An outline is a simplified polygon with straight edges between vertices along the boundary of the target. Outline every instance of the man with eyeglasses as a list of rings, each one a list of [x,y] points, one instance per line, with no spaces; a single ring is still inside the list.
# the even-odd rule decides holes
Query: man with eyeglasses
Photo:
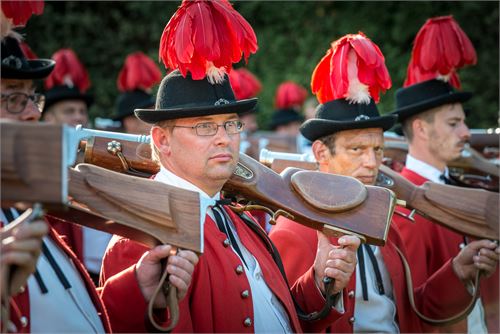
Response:
[[[318,311],[325,305],[323,276],[335,278],[334,293],[339,293],[347,283],[356,265],[355,252],[359,244],[359,239],[348,235],[340,239],[343,249],[330,245],[324,235],[320,234],[325,242],[318,246],[316,260],[313,266],[289,288],[271,254],[273,250],[266,233],[250,215],[234,213],[227,204],[231,203],[221,197],[221,189],[234,171],[239,158],[240,134],[244,127],[238,115],[253,109],[256,103],[256,98],[236,101],[227,76],[219,83],[210,83],[207,79],[193,80],[189,73],[184,77],[179,70],[174,70],[163,79],[157,95],[156,109],[136,109],[135,114],[141,120],[153,125],[151,131],[153,158],[161,167],[153,180],[197,192],[213,204],[206,209],[207,214],[204,225],[204,252],[195,268],[187,296],[180,304],[180,320],[174,332],[302,332],[301,324],[308,331],[320,331],[340,314],[337,309],[327,309],[327,318],[314,322],[300,324],[291,294],[306,312]],[[137,297],[135,279],[127,273],[136,264],[144,250],[144,246],[124,238],[113,238],[104,257],[101,281],[105,282],[104,290],[119,276],[129,276],[128,297],[108,293],[104,299],[114,331],[145,331],[142,320],[145,304]],[[344,299],[340,297],[337,305],[340,310]],[[123,317],[125,307],[129,316]],[[159,313],[159,317],[168,315]]]
[[[47,227],[43,219],[27,224],[23,223],[17,231],[1,229],[2,247],[2,276],[5,264],[14,264],[30,269],[36,262],[36,268],[31,268],[33,275],[29,276],[25,285],[10,292],[17,293],[12,301],[14,318],[6,325],[17,325],[16,328],[9,326],[5,329],[19,332],[83,332],[102,333],[111,331],[106,310],[95,287],[83,265],[52,227],[47,236],[40,240],[46,233]],[[34,92],[34,80],[42,79],[50,73],[54,66],[54,61],[46,59],[27,60],[22,52],[17,38],[7,37],[1,43],[1,119],[15,121],[38,121],[43,107],[43,98]],[[162,245],[141,253],[141,260],[133,269],[133,275],[137,276],[138,289],[144,302],[150,300],[153,293],[151,286],[158,282],[161,270],[160,261],[168,256],[167,263],[175,266],[174,272],[170,267],[171,282],[178,290],[177,298],[182,299],[186,293],[197,258],[193,252],[184,251],[174,256],[170,256],[171,245]],[[0,212],[0,222],[3,227],[21,214],[14,208],[4,207]],[[166,304],[163,296],[154,301],[158,308]],[[17,256],[13,260],[12,251],[17,251]],[[44,216],[45,221],[50,221],[52,217]],[[38,262],[34,258],[41,252]],[[23,256],[24,261],[19,260],[19,256]],[[20,254],[21,251],[32,254]],[[19,239],[17,244],[13,238]]]

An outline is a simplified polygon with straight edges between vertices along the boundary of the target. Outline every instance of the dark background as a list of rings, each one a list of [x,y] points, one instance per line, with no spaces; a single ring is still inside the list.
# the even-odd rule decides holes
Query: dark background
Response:
[[[478,65],[462,69],[459,73],[463,90],[474,91],[475,97],[465,105],[471,109],[468,119],[469,126],[473,128],[498,127],[499,95],[499,2],[461,1],[438,2],[434,1],[398,2],[234,1],[233,5],[253,27],[258,39],[259,51],[249,59],[248,68],[260,78],[264,88],[260,96],[258,120],[262,128],[266,128],[273,108],[273,98],[277,85],[285,80],[293,80],[300,83],[310,91],[310,79],[313,69],[325,53],[331,42],[348,33],[363,32],[379,46],[386,58],[386,63],[393,81],[393,88],[382,97],[379,108],[383,114],[394,109],[394,93],[403,83],[414,37],[428,17],[452,14],[477,48]],[[43,15],[32,17],[23,31],[32,50],[40,57],[49,57],[60,48],[67,47],[74,49],[88,70],[92,84],[90,92],[94,94],[96,102],[90,111],[91,118],[111,116],[115,109],[115,100],[117,96],[116,79],[127,54],[140,50],[157,60],[160,36],[165,26],[180,2],[141,1],[137,2],[46,2]],[[161,70],[165,73],[164,65],[160,64]]]

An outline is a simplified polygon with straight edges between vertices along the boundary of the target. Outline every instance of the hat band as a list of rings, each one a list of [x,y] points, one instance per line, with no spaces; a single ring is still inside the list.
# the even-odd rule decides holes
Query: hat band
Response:
[[[362,114],[358,116],[354,119],[354,121],[358,121],[369,120],[370,118],[369,116]]]
[[[20,58],[13,55],[10,55],[2,60],[2,64],[16,69],[21,69],[22,67],[22,62]]]

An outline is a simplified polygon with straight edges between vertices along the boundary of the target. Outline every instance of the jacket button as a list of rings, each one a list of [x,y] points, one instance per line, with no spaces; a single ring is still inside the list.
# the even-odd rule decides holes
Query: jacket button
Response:
[[[230,240],[229,239],[225,239],[223,242],[223,246],[227,248],[230,244]]]
[[[349,320],[349,321],[351,324],[355,322],[355,317],[351,317]]]
[[[250,327],[252,325],[252,321],[248,316],[244,321],[243,323],[245,327]]]
[[[235,270],[236,274],[240,275],[241,274],[242,274],[244,270],[242,265],[238,265]]]
[[[466,244],[465,246],[465,242],[464,244],[463,242],[459,244],[459,249],[461,249],[465,248]]]
[[[243,292],[242,290],[241,296],[244,300],[245,299],[249,297],[249,292],[248,290],[244,290]]]
[[[355,294],[356,293],[352,290],[348,292],[348,297],[350,298],[354,298]]]
[[[28,323],[28,320],[26,316],[22,316],[19,318],[21,326],[23,327],[27,327]]]
[[[22,285],[19,289],[19,293],[24,293],[25,291],[25,287],[23,286]]]

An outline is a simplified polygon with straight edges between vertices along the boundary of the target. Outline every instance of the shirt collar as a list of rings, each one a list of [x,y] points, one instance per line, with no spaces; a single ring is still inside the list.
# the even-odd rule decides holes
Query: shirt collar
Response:
[[[213,197],[211,197],[201,189],[190,182],[178,176],[167,169],[161,165],[160,170],[155,176],[154,180],[170,185],[180,188],[192,191],[199,193],[202,198],[213,200],[213,201],[220,200],[220,192],[216,193]]]
[[[444,182],[441,177],[443,175],[449,179],[449,172],[447,166],[445,169],[444,173],[443,173],[435,167],[415,158],[409,154],[407,154],[405,167],[410,170],[435,183],[439,183],[444,184]]]

